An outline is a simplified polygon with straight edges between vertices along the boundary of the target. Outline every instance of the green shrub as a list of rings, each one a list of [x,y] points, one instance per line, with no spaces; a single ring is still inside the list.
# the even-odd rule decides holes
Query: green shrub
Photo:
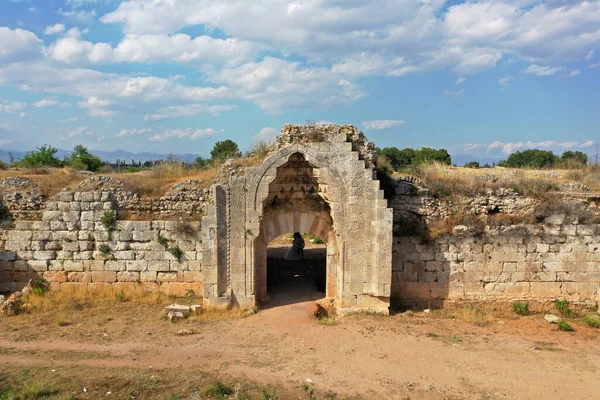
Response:
[[[88,152],[87,148],[82,145],[76,145],[74,148],[74,152],[70,154],[68,158],[65,159],[65,162],[71,167],[78,170],[86,170],[96,172],[102,167],[102,162],[100,158]]]
[[[529,313],[528,303],[516,302],[512,304],[513,308],[513,311],[517,314],[523,316],[528,316],[530,312]]]
[[[558,324],[558,329],[562,331],[567,331],[565,332],[573,331],[573,329],[570,323],[566,321],[560,321]]]
[[[102,214],[101,222],[104,228],[107,230],[108,234],[108,239],[112,241],[112,235],[114,231],[116,228],[116,217],[114,212],[112,211],[105,211],[103,215]]]
[[[157,242],[162,245],[166,248],[168,248],[168,247],[170,240],[159,234],[157,238]]]
[[[262,388],[261,391],[261,395],[260,400],[279,400],[279,398],[276,393],[274,389],[269,386],[265,387],[267,388]]]
[[[569,316],[574,314],[572,310],[570,310],[569,305],[567,300],[556,300],[555,302],[555,306],[558,311],[563,315],[565,316]]]
[[[45,166],[59,167],[62,166],[61,161],[57,158],[55,156],[58,150],[50,145],[44,145],[37,148],[37,151],[32,151],[27,153],[20,162],[19,164],[24,167],[31,168]]]
[[[599,328],[600,326],[600,317],[589,315],[591,316],[587,316],[584,318],[584,322],[589,326],[595,328]]]
[[[184,253],[183,249],[182,251],[177,245],[176,247],[172,247],[168,249],[169,253],[173,255],[178,261],[183,257]]]
[[[115,300],[118,302],[126,302],[127,300],[126,294],[125,293],[123,289],[119,290],[121,291],[115,293]]]
[[[212,160],[223,161],[230,158],[235,157],[239,155],[239,149],[237,143],[229,139],[224,140],[216,142],[213,148],[210,153]]]
[[[314,235],[309,233],[306,233],[302,235],[304,236],[304,237],[316,244],[323,244],[324,242],[318,237]]]
[[[101,254],[103,256],[107,256],[110,254],[111,250],[108,244],[101,244],[98,248],[98,250]]]
[[[207,396],[219,398],[224,398],[230,396],[234,393],[233,389],[227,386],[223,382],[217,381],[206,389],[205,393]]]
[[[0,160],[0,170],[5,170],[9,168],[8,164],[7,164],[2,160]]]

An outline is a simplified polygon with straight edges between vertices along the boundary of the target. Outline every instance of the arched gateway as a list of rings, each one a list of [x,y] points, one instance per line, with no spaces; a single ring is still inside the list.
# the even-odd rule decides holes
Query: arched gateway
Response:
[[[367,310],[388,313],[392,273],[392,210],[388,207],[373,170],[361,157],[366,155],[356,147],[366,143],[363,134],[352,126],[333,126],[318,138],[311,134],[311,126],[298,126],[286,125],[283,129],[285,144],[280,136],[278,140],[278,150],[257,167],[247,168],[243,176],[231,177],[228,185],[216,185],[212,187],[214,203],[209,208],[208,215],[203,218],[203,295],[206,303],[216,306],[230,305],[253,306],[267,300],[267,245],[273,239],[283,234],[296,231],[310,233],[321,238],[327,246],[326,296],[334,299],[337,311]]]

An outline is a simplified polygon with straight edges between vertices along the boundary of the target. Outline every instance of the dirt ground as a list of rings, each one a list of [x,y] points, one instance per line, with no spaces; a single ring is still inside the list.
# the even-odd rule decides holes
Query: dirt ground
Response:
[[[543,314],[521,317],[508,313],[500,315],[472,309],[465,310],[400,313],[392,316],[356,315],[318,321],[312,314],[314,299],[321,296],[300,280],[272,296],[272,302],[255,314],[242,318],[192,318],[172,323],[163,318],[163,307],[125,303],[116,304],[110,309],[89,309],[73,312],[66,323],[57,323],[55,316],[47,313],[35,313],[0,319],[0,386],[12,384],[33,374],[54,388],[54,398],[145,398],[170,399],[211,397],[201,388],[217,379],[233,386],[240,383],[253,389],[259,398],[269,398],[261,388],[269,386],[283,399],[311,399],[301,387],[309,378],[315,391],[313,398],[408,399],[600,399],[600,331],[575,320],[573,332],[563,332],[543,320]],[[182,336],[177,333],[183,329],[193,332]]]

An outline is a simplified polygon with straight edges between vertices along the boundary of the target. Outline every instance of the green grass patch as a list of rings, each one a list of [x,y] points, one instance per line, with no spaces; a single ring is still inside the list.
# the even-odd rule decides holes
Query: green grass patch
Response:
[[[558,311],[564,316],[573,316],[575,313],[569,308],[569,304],[567,300],[556,300],[555,302],[555,306]]]
[[[562,321],[558,323],[558,329],[561,331],[569,332],[574,330],[570,323],[566,321]]]
[[[172,247],[168,249],[169,253],[179,261],[183,257],[184,253],[184,251],[180,249],[177,245],[177,247]]]
[[[530,314],[529,308],[528,307],[528,303],[520,302],[514,302],[512,306],[514,312],[519,315],[524,316],[526,316]]]
[[[225,398],[232,395],[234,392],[234,390],[220,381],[218,381],[211,385],[205,390],[205,394],[210,397],[217,398]]]
[[[591,315],[589,315],[584,318],[584,322],[589,326],[595,328],[599,328],[600,326],[600,317]]]

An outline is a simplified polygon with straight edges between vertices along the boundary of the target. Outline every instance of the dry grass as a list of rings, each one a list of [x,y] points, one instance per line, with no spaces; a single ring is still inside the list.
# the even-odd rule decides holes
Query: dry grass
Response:
[[[411,174],[422,180],[428,188],[441,197],[449,197],[460,195],[471,196],[485,193],[490,190],[494,191],[503,188],[512,189],[521,195],[533,197],[544,197],[546,193],[556,190],[557,184],[576,181],[582,183],[594,190],[600,190],[600,175],[592,165],[582,169],[558,170],[538,170],[501,168],[487,169],[478,169],[451,167],[438,163],[413,166],[404,170],[401,174]]]
[[[122,180],[126,189],[147,198],[155,198],[164,195],[169,189],[173,185],[184,180],[193,179],[201,179],[208,187],[218,172],[215,168],[207,169],[187,168],[179,164],[160,164],[150,170],[133,173],[111,173],[106,175]],[[38,168],[36,169],[18,169],[0,170],[0,179],[16,176],[31,179],[37,186],[42,195],[51,196],[58,193],[68,187],[74,190],[80,182],[90,177],[90,175],[66,168]]]
[[[202,303],[202,298],[192,295],[181,297],[170,296],[162,292],[145,290],[140,286],[132,290],[116,288],[109,286],[103,286],[91,289],[84,287],[70,287],[59,290],[52,290],[39,295],[31,295],[26,299],[32,306],[32,313],[40,313],[51,316],[58,326],[66,326],[71,324],[71,317],[74,312],[89,311],[93,310],[102,312],[112,310],[118,307],[126,309],[134,308],[142,305],[161,308],[175,302],[189,305]],[[257,311],[253,309],[245,309],[237,307],[230,307],[226,308],[206,308],[198,315],[190,316],[189,320],[209,320],[213,321],[220,320],[236,319],[252,315]]]
[[[481,307],[474,305],[468,305],[468,306],[453,308],[445,308],[431,311],[429,315],[433,318],[443,318],[454,319],[477,326],[487,326],[492,324],[501,319],[514,318],[514,315],[508,311],[503,309],[493,309],[486,307]]]
[[[99,288],[90,289],[85,287],[71,287],[49,291],[41,295],[30,295],[27,301],[32,305],[34,312],[51,312],[59,314],[64,312],[79,311],[92,308],[105,309],[109,309],[120,303],[129,303],[151,305],[165,305],[169,303],[170,299],[165,293],[145,290],[141,287],[138,287],[133,290],[115,289],[110,286],[103,286]]]
[[[0,179],[11,177],[22,177],[30,179],[37,185],[39,190],[43,195],[50,196],[60,192],[66,187],[73,188],[81,181],[90,176],[68,168],[42,168],[26,169],[20,168],[0,171]]]
[[[188,168],[180,164],[160,164],[147,171],[143,171],[135,173],[116,173],[107,175],[119,179],[124,182],[126,190],[139,194],[142,198],[156,198],[162,196],[168,191],[170,187],[179,182],[191,179],[201,179],[206,187],[210,185],[217,173],[217,168],[206,169]]]

